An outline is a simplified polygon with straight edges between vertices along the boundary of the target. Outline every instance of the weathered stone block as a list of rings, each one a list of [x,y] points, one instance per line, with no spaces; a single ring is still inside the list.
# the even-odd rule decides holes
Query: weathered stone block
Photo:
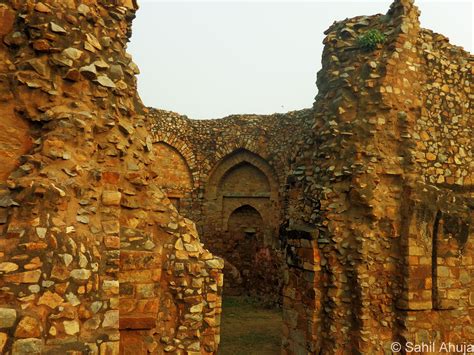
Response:
[[[50,308],[54,309],[60,305],[64,302],[64,300],[59,294],[55,293],[52,292],[48,290],[40,297],[37,304],[40,305],[45,305],[49,307]]]
[[[64,330],[67,335],[74,335],[80,332],[80,326],[79,321],[75,320],[71,320],[69,321],[63,321]]]
[[[12,274],[8,274],[4,276],[4,281],[8,282],[17,283],[23,283],[28,284],[37,283],[39,280],[41,276],[41,270],[35,270],[33,271],[29,271],[20,273]]]
[[[104,205],[109,206],[119,206],[120,204],[121,199],[122,195],[120,192],[116,191],[104,191],[102,195],[102,201]]]
[[[19,268],[17,264],[9,262],[4,262],[0,263],[0,272],[8,273],[11,272],[18,270],[18,268]]]
[[[15,323],[17,318],[17,314],[16,310],[9,308],[0,308],[0,328],[11,328]]]
[[[33,354],[37,355],[42,353],[43,345],[43,340],[41,339],[32,338],[28,338],[26,339],[22,339],[16,340],[13,344],[12,352],[15,354],[22,355],[33,355]]]
[[[111,311],[107,311],[104,316],[104,319],[102,325],[105,328],[111,328],[118,329],[119,327],[119,311],[117,310],[113,310]]]
[[[35,318],[28,316],[24,316],[20,321],[16,328],[15,333],[15,338],[39,338],[41,335],[41,325],[39,321]]]
[[[75,281],[82,282],[87,281],[91,276],[91,271],[87,269],[75,269],[71,271],[70,275]]]

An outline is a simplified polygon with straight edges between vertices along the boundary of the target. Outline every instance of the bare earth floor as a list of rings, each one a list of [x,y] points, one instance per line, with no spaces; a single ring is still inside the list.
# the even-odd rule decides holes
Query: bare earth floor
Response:
[[[219,355],[276,355],[280,354],[282,322],[281,309],[269,309],[241,297],[224,296],[223,303],[221,330],[221,342]]]

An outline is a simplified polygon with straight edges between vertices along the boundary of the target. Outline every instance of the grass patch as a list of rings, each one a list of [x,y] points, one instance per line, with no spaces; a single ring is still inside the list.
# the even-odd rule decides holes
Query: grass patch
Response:
[[[375,47],[376,49],[378,44],[382,44],[386,41],[385,35],[378,30],[376,29],[370,29],[358,38],[358,45],[363,49],[367,51],[371,51],[375,49]]]
[[[223,303],[223,309],[221,327],[221,342],[219,354],[224,355],[254,354],[257,355],[271,355],[280,353],[282,320],[280,309],[270,309],[261,305],[255,300],[251,298],[224,296]]]

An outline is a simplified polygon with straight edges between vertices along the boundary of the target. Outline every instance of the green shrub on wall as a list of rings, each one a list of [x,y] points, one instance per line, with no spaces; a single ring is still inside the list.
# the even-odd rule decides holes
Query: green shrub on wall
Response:
[[[379,43],[384,43],[385,41],[385,35],[378,30],[376,29],[371,29],[360,36],[359,35],[358,41],[358,45],[365,50],[370,51],[375,49]]]

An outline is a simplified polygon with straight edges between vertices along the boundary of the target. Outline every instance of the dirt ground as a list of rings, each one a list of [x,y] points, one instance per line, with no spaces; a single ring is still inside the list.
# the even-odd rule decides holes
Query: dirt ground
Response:
[[[280,309],[272,309],[266,308],[251,300],[239,297],[234,297],[226,296],[223,301],[223,308],[221,324],[221,343],[218,354],[223,355],[276,355],[280,354],[282,319]]]

